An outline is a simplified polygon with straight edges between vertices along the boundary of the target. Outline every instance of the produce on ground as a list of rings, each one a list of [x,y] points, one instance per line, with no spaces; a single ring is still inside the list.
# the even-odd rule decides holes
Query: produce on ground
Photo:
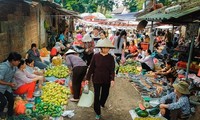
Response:
[[[42,87],[42,94],[41,98],[43,102],[51,103],[57,105],[66,105],[68,102],[68,95],[70,95],[70,90],[65,86],[63,86],[57,83],[53,82],[47,82],[45,86]]]
[[[126,73],[139,74],[140,72],[140,70],[138,70],[138,66],[140,66],[138,63],[138,62],[131,61],[127,61],[124,65],[121,65],[119,69],[119,73]]]
[[[140,104],[139,102],[139,107],[141,110],[145,110],[146,109],[141,102]]]
[[[143,118],[137,117],[133,120],[161,120],[161,118],[148,117]]]
[[[136,110],[135,111],[136,113],[140,110],[142,110],[138,107],[134,109]]]
[[[65,79],[57,79],[55,82],[61,85],[64,85],[65,83]]]
[[[45,75],[46,77],[55,76],[57,78],[66,78],[69,74],[69,68],[68,70],[67,66],[60,65],[62,66],[58,66],[48,67],[46,71],[45,70]]]
[[[58,117],[61,116],[62,113],[64,109],[59,105],[56,105],[51,103],[41,102],[43,103],[36,104],[36,109],[34,110],[33,111],[34,114],[39,115],[45,115],[54,117]]]
[[[160,109],[156,107],[154,108],[153,108],[149,110],[149,114],[153,116],[157,115],[160,111]]]
[[[157,115],[160,111],[158,107],[155,107],[148,110],[147,111],[145,105],[144,107],[142,103],[139,103],[139,107],[138,107],[134,109],[135,113],[139,116],[137,119],[134,120],[144,120],[144,119],[139,119],[141,116],[141,118],[145,118],[145,119],[146,120],[155,120],[153,119],[157,120],[157,118],[153,118],[149,117],[149,114],[153,116]]]
[[[139,110],[136,114],[140,117],[146,117],[150,114],[145,110]]]

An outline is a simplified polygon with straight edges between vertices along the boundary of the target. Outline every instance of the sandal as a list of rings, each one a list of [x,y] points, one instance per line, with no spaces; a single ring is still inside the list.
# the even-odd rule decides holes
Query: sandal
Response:
[[[70,101],[73,102],[78,102],[80,100],[78,99],[71,98]]]

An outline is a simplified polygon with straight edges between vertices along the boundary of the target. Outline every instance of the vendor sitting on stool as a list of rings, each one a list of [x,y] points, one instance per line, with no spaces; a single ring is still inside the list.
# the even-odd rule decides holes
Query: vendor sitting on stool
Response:
[[[187,120],[189,118],[190,114],[190,105],[189,100],[187,95],[190,94],[188,87],[189,87],[188,83],[184,82],[185,81],[181,81],[177,84],[173,84],[174,90],[175,91],[167,95],[162,97],[160,101],[160,109],[161,115],[168,119],[169,120]]]
[[[173,66],[173,64],[171,60],[167,60],[165,64],[166,64],[166,67],[159,71],[155,72],[155,74],[162,75],[166,76],[167,80],[171,83],[169,84],[172,85],[178,76],[178,74],[176,70],[175,66]]]

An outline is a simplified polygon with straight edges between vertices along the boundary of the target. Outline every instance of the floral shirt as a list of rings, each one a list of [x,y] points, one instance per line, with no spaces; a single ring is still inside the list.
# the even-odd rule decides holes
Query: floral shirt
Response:
[[[171,99],[172,101],[172,103],[170,104],[168,104],[168,109],[171,110],[180,109],[180,107],[183,115],[187,115],[190,114],[190,106],[188,97],[186,95],[182,95],[177,101],[176,94],[173,92],[161,98],[160,103],[166,103],[164,102],[168,99]]]

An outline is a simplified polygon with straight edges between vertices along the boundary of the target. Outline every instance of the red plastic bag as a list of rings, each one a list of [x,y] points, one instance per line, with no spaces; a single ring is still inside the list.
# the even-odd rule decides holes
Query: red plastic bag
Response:
[[[71,94],[75,93],[73,91],[72,85],[72,81],[70,79],[69,84],[69,86]],[[81,85],[80,94],[81,94],[83,89],[85,85],[85,81],[82,81]]]
[[[26,107],[25,106],[26,102],[22,100],[17,100],[15,103],[15,105],[14,110],[17,115],[24,114],[25,114]]]

